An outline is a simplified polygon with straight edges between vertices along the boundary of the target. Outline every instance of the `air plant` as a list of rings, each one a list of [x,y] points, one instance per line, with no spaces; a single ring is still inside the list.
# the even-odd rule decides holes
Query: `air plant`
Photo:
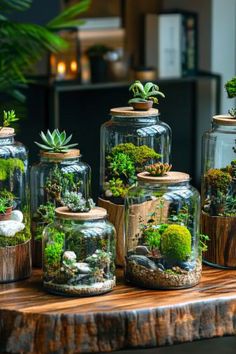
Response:
[[[232,79],[227,82],[226,81],[225,88],[227,92],[228,98],[235,98],[236,96],[236,77],[233,77]],[[232,108],[228,110],[228,112],[232,118],[236,118],[236,108]]]
[[[42,149],[51,152],[59,153],[63,153],[67,152],[73,147],[77,146],[78,144],[76,143],[72,144],[68,144],[72,138],[72,133],[68,138],[65,131],[61,132],[60,133],[58,129],[55,129],[52,133],[48,130],[46,134],[42,133],[41,131],[40,136],[44,144],[43,144],[36,142],[34,143],[37,145]]]
[[[158,163],[153,164],[145,167],[145,171],[146,171],[152,176],[153,176],[157,177],[166,175],[170,170],[171,170],[172,166],[171,164],[158,162]]]
[[[165,98],[165,95],[161,92],[159,91],[159,87],[155,84],[151,82],[147,82],[144,86],[139,80],[136,80],[129,88],[129,89],[133,94],[133,98],[128,101],[129,104],[138,102],[142,102],[153,101],[153,103],[158,104],[158,100],[156,96],[160,96],[164,98]]]

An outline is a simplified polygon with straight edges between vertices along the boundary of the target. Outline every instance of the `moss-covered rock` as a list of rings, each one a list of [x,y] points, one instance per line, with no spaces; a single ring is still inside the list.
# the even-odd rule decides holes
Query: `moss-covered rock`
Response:
[[[161,253],[166,257],[170,259],[172,259],[176,261],[184,261],[188,259],[188,258],[191,254],[191,234],[188,229],[184,226],[175,224],[173,224],[168,226],[168,227],[163,233],[161,237],[160,248],[161,246]]]

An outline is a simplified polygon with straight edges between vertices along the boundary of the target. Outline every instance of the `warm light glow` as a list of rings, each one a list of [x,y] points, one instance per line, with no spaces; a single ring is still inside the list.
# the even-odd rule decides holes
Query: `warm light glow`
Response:
[[[74,60],[72,62],[71,60],[70,66],[71,72],[75,72],[73,73],[77,72],[78,68],[77,62]]]
[[[65,62],[61,61],[62,62],[58,62],[57,66],[57,70],[58,74],[63,75],[65,74],[66,70],[66,66]]]

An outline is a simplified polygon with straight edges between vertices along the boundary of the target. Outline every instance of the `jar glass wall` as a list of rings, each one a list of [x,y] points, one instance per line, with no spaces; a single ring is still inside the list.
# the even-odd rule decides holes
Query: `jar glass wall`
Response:
[[[14,140],[14,129],[10,128],[2,128],[0,131],[0,282],[8,282],[23,279],[31,275],[31,255],[30,240],[31,236],[30,232],[29,199],[28,176],[28,153],[24,145]]]
[[[48,224],[54,220],[54,212],[56,207],[62,206],[62,199],[66,192],[75,192],[80,193],[86,198],[90,197],[91,179],[91,169],[87,164],[81,161],[80,151],[76,149],[65,153],[53,153],[41,152],[39,163],[32,166],[31,171],[31,202],[32,234],[34,242],[33,253],[33,264],[36,266],[41,266],[41,259],[42,255],[41,246],[41,240],[43,228]]]
[[[66,207],[61,207],[56,209],[56,219],[54,223],[47,226],[45,229],[43,241],[43,272],[44,286],[48,291],[62,295],[83,296],[99,295],[109,291],[115,286],[115,267],[114,263],[115,253],[115,231],[113,225],[106,220],[107,214],[104,209],[96,207],[85,213],[70,213]]]
[[[236,121],[228,116],[214,116],[213,121],[212,128],[203,135],[203,148],[202,154],[203,158],[202,175],[202,232],[208,235],[210,239],[207,252],[204,255],[205,262],[214,266],[236,268],[236,237],[235,233],[236,225],[236,135]]]
[[[158,288],[169,289],[186,288],[196,285],[200,280],[202,267],[201,264],[201,253],[199,247],[199,229],[200,197],[198,191],[189,184],[189,175],[177,172],[168,172],[166,176],[160,177],[152,177],[146,172],[138,174],[138,187],[131,188],[126,199],[125,222],[126,257],[125,258],[125,279],[135,285],[147,288],[160,289]]]

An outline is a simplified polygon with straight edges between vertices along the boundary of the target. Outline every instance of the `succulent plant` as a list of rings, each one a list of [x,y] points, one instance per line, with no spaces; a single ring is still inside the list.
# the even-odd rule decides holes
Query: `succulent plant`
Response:
[[[236,77],[233,77],[232,79],[227,82],[226,81],[225,88],[227,92],[228,98],[235,98],[236,96]],[[236,108],[232,108],[228,110],[228,113],[234,118],[236,118]]]
[[[129,91],[132,91],[133,95],[133,96],[132,100],[131,98],[128,103],[143,102],[152,101],[157,104],[158,104],[158,100],[156,96],[160,96],[164,98],[166,96],[161,92],[159,91],[159,87],[155,84],[151,82],[147,82],[144,86],[139,80],[137,80],[129,87]]]
[[[70,211],[75,212],[87,212],[91,210],[91,209],[95,207],[95,205],[92,199],[91,198],[87,199],[84,198],[81,193],[71,192],[66,192],[62,200],[62,204],[65,206],[67,206]]]
[[[3,111],[3,115],[2,126],[0,128],[1,129],[4,127],[9,127],[11,124],[12,123],[19,120],[19,118],[17,118],[14,110],[10,110],[12,111]]]
[[[36,219],[37,217],[37,220],[48,224],[50,223],[54,220],[55,214],[55,205],[52,203],[48,202],[44,205],[40,205],[37,210],[35,216]]]
[[[71,148],[77,146],[78,144],[76,143],[72,144],[68,144],[73,136],[71,134],[68,138],[65,131],[61,132],[60,133],[58,129],[55,129],[52,133],[48,130],[46,134],[45,134],[41,131],[40,135],[42,140],[44,144],[43,144],[36,142],[34,143],[37,145],[42,149],[47,151],[59,153],[63,153],[68,152]]]
[[[145,171],[146,171],[152,176],[163,176],[165,175],[171,170],[172,166],[171,164],[158,162],[158,163],[153,164],[145,167]]]

